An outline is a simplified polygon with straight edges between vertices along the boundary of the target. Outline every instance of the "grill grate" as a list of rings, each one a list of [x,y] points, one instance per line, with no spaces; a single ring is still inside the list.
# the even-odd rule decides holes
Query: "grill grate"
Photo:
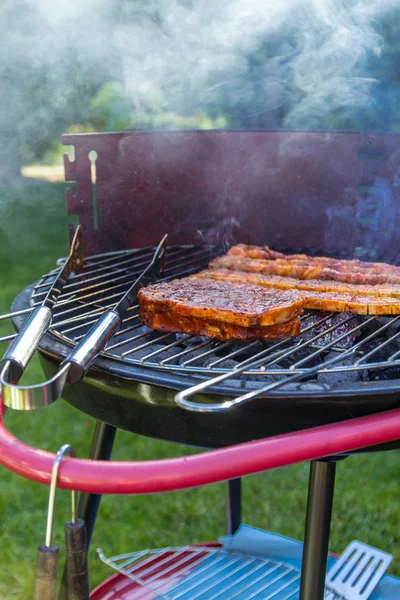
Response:
[[[101,560],[148,591],[140,598],[171,600],[298,600],[300,585],[300,570],[283,562],[240,553],[227,552],[219,548],[195,547],[188,546],[179,548],[168,548],[156,550],[146,550],[129,554],[124,554],[107,559],[101,550],[97,550]],[[345,600],[327,589],[325,598],[331,600]]]
[[[363,379],[368,371],[370,378],[397,378],[397,370],[392,367],[400,367],[400,316],[390,317],[327,313],[308,311],[302,318],[302,333],[297,337],[275,342],[223,342],[186,335],[155,332],[143,325],[138,319],[138,304],[129,309],[129,316],[107,346],[102,355],[118,361],[142,367],[208,377],[222,375],[224,383],[236,393],[238,389],[260,387],[260,383],[282,380],[287,376],[299,374],[329,385],[336,382],[329,377],[334,373],[339,383],[345,373],[347,378]],[[112,308],[151,260],[154,248],[147,248],[99,255],[86,259],[84,268],[66,284],[55,309],[51,331],[60,340],[72,346],[79,341],[107,308]],[[164,279],[170,279],[187,275],[205,268],[212,258],[223,251],[220,247],[175,246],[168,249]],[[32,307],[41,303],[59,270],[55,269],[41,278],[34,288],[31,299]],[[13,336],[4,336],[0,341],[10,340]]]

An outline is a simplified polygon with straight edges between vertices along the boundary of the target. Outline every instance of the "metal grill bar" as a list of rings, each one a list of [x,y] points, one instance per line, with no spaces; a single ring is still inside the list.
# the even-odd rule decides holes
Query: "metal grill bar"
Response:
[[[141,362],[142,363],[151,358],[157,355],[175,347],[181,344],[182,344],[182,339],[178,339],[173,342],[169,344],[142,357]],[[186,341],[190,339],[193,339],[193,336],[188,335],[184,335],[183,339]]]
[[[165,365],[171,360],[175,360],[187,355],[188,354],[212,344],[212,343],[214,343],[209,340],[205,340],[197,344],[182,351],[176,355],[170,358],[171,359],[168,358],[160,362],[160,365],[164,366]],[[193,338],[191,339],[195,339],[197,338]]]
[[[149,346],[153,344],[153,340],[151,340],[133,349],[129,350],[125,352],[121,355],[123,358],[130,355],[131,354]],[[167,333],[160,336],[156,340],[161,341],[168,338],[174,334]],[[136,337],[136,339],[147,336],[149,334],[145,333],[144,333]]]
[[[17,338],[17,334],[11,334],[9,335],[5,335],[7,336],[0,337],[0,343],[13,340],[16,336]]]
[[[214,567],[223,561],[224,557],[222,555],[216,557],[212,564],[207,563],[204,567],[196,568],[195,573],[189,574],[185,576],[185,584],[192,581],[195,576],[203,575],[213,567]],[[197,584],[192,585],[189,583],[189,586],[184,587],[184,590],[180,593],[172,595],[171,594],[173,590],[170,590],[170,596],[177,600],[184,594],[193,590],[197,585]],[[213,575],[219,572],[226,567],[226,563],[223,567],[213,571]],[[201,579],[201,582],[205,581],[209,579],[210,573]],[[200,563],[204,561],[204,552],[199,561]],[[186,571],[189,573],[191,571]],[[183,584],[178,584],[181,586]]]
[[[248,359],[241,361],[241,366],[260,364],[258,358],[266,356],[267,354],[280,347],[288,344],[288,340],[286,339],[272,344],[267,350],[264,350],[256,354],[252,354]],[[280,359],[290,355],[294,351],[309,344],[309,342],[305,342],[302,346],[300,342],[295,342],[289,350],[285,354],[277,353],[273,354],[274,357],[278,355]],[[233,358],[239,353],[243,352],[243,348],[239,348],[222,359],[213,362],[209,366],[214,366],[219,363]],[[315,324],[302,329],[302,335],[315,328]],[[247,345],[248,350],[256,346],[259,347],[261,342],[252,342]],[[331,317],[331,313],[327,317],[323,318],[316,323],[318,325],[327,321]],[[311,341],[315,342],[317,338],[315,335]],[[234,369],[238,373],[239,366]],[[304,320],[304,315],[300,320]],[[275,360],[270,363],[267,364],[272,364]]]
[[[300,583],[300,570],[292,565],[259,556],[228,552],[221,548],[193,547],[186,546],[178,549],[150,550],[117,556],[107,559],[102,552],[97,550],[101,560],[139,585],[145,590],[162,600],[198,600],[203,597],[209,600],[221,600],[225,598],[240,600],[249,600],[260,597],[264,600],[286,600],[298,598]],[[345,600],[326,588],[325,598],[332,600]]]
[[[257,564],[250,572],[245,572],[241,577],[237,578],[232,582],[214,595],[209,598],[209,600],[215,600],[228,590],[230,590],[242,581],[246,580],[248,576],[252,575],[269,564],[269,561],[266,561],[265,565],[262,563]],[[233,598],[243,592],[249,586],[245,585],[247,586],[241,588],[234,596],[230,597]],[[272,566],[267,572],[263,573],[263,577],[267,575],[277,568],[276,566]]]
[[[250,600],[255,597],[261,592],[263,592],[273,585],[275,583],[283,578],[292,571],[292,567],[288,567],[285,571],[273,579],[272,581],[265,584],[260,588],[253,592],[248,598]],[[277,596],[281,589],[286,589],[287,585],[285,585],[280,588],[274,592],[265,597],[265,600],[269,600],[272,598]],[[289,583],[292,583],[291,579]],[[295,577],[298,578],[299,576]]]
[[[223,583],[228,578],[230,573],[235,574],[242,568],[253,561],[246,559],[244,565],[240,562],[240,557],[233,556],[226,561],[220,561],[224,563],[219,568],[215,569],[215,563],[208,564],[203,575],[200,580],[196,581],[182,592],[177,595],[173,594],[173,588],[171,591],[173,600],[177,600],[188,592],[191,592],[191,600],[195,600],[202,594],[207,592],[215,586],[215,578],[224,572],[228,568],[234,566],[233,570],[218,577],[218,583]],[[188,577],[195,580],[198,574],[197,571]],[[204,582],[210,582],[211,579],[213,581],[204,587]],[[196,587],[198,591],[196,592]]]
[[[159,566],[167,564],[171,562],[171,556],[167,555],[164,559],[155,561],[154,560],[148,561],[154,564],[142,571],[143,562],[136,566],[136,570],[140,568],[140,578],[148,584],[157,579],[158,579],[158,573],[152,574],[155,571],[159,571]],[[187,556],[179,560],[172,566],[165,567],[162,571],[163,575],[164,575],[170,572],[172,568],[182,565],[186,563],[190,560],[191,556]],[[176,552],[175,557],[185,553],[184,549]],[[135,568],[129,571],[131,576]],[[144,578],[149,574],[149,578]]]
[[[181,363],[183,367],[189,366],[188,365],[203,359],[208,356],[215,353],[214,348],[210,348],[212,349],[206,351],[199,355],[187,360]],[[219,347],[219,350],[222,350],[231,345],[231,342],[224,342],[226,343],[222,343]]]
[[[349,331],[342,334],[335,340],[325,345],[323,349],[316,351],[307,357],[295,363],[291,366],[291,371],[296,369],[310,360],[320,355],[322,351],[332,348],[336,344],[346,338],[350,333],[354,333],[360,330],[364,326],[376,320],[376,317],[373,316],[363,323],[352,328]],[[347,351],[344,351],[341,358],[344,359],[348,353],[354,353],[354,350],[360,345],[368,340],[370,338],[367,338],[360,343],[355,345]],[[349,322],[355,318],[352,316],[348,319],[346,319],[345,323]],[[316,336],[315,340],[316,339],[320,337],[321,336]]]

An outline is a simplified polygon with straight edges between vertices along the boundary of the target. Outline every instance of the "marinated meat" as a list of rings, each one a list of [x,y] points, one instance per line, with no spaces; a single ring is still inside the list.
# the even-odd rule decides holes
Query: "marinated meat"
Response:
[[[179,280],[157,283],[140,290],[138,296],[141,312],[153,312],[159,314],[172,313],[180,316],[229,323],[234,326],[259,328],[287,322],[301,314],[303,306],[303,301],[300,294],[295,291],[266,290],[259,286],[246,283],[233,283],[229,281],[219,281],[203,278],[184,278]]]
[[[377,295],[377,289],[372,286],[359,286],[334,282],[314,281],[304,281],[291,278],[264,275],[256,273],[249,273],[241,271],[232,271],[228,269],[211,269],[192,275],[191,278],[212,278],[219,281],[231,281],[232,283],[255,284],[269,289],[274,288],[284,290],[298,291],[302,298],[304,308],[315,309],[336,312],[353,312],[359,314],[400,314],[400,297],[381,296]],[[396,293],[400,296],[400,292]]]
[[[319,263],[312,260],[262,259],[252,258],[248,256],[241,256],[232,254],[214,259],[209,265],[210,269],[220,268],[231,269],[231,270],[291,277],[301,280],[327,280],[351,284],[373,285],[384,284],[394,285],[400,291],[400,271],[396,271],[396,266],[393,270],[375,267],[357,267],[342,261],[338,264],[333,263]]]
[[[230,281],[217,281],[213,279],[187,277],[169,282],[157,283],[140,290],[138,296],[140,309],[139,316],[144,323],[154,329],[165,331],[176,331],[198,335],[204,335],[221,340],[276,339],[296,335],[300,332],[300,315],[303,309],[303,301],[299,293],[295,291],[267,290],[257,285],[234,283]]]
[[[340,270],[348,270],[349,267],[357,269],[367,269],[373,272],[381,272],[382,270],[396,275],[400,275],[400,267],[386,263],[362,261],[355,259],[346,260],[327,257],[313,257],[303,254],[285,254],[272,250],[267,246],[257,246],[242,244],[231,247],[226,255],[242,256],[246,256],[250,258],[271,260],[294,261],[297,263],[306,263],[321,264],[327,266],[331,266]]]
[[[362,296],[387,297],[400,298],[400,285],[394,285],[384,284],[377,286],[372,285],[354,284],[326,280],[301,280],[291,277],[287,277],[268,275],[237,270],[225,269],[210,269],[194,276],[203,276],[216,279],[225,279],[233,281],[244,282],[248,281],[249,283],[282,289],[306,290],[322,292],[336,292]]]
[[[298,335],[301,329],[300,317],[297,317],[288,322],[264,327],[245,327],[226,322],[203,319],[195,317],[184,316],[171,312],[160,313],[153,311],[140,308],[140,319],[149,327],[161,331],[166,331],[176,333],[185,333],[200,336],[204,336],[222,341],[232,340],[243,341],[256,340],[254,339],[264,340],[271,339],[276,340]]]
[[[382,263],[369,263],[356,260],[348,261],[319,257],[315,258],[304,255],[287,256],[266,247],[239,245],[232,248],[227,255],[213,260],[209,265],[209,269],[183,279],[151,285],[139,292],[140,317],[144,323],[153,329],[211,337],[220,340],[278,339],[300,334],[300,315],[303,308],[340,313],[354,313],[366,315],[381,315],[400,314],[400,268]]]

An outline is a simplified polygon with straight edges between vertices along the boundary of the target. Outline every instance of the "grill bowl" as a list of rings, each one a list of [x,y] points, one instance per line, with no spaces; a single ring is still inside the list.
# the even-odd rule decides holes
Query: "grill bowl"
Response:
[[[314,382],[294,383],[272,392],[267,396],[261,396],[246,405],[235,407],[224,413],[196,413],[184,410],[177,406],[174,400],[175,393],[199,381],[199,375],[175,370],[160,370],[148,368],[102,355],[96,361],[79,384],[65,386],[63,397],[74,407],[97,419],[122,429],[160,439],[203,447],[216,448],[317,426],[397,408],[400,404],[400,381],[396,379],[386,380],[349,382],[334,386]],[[47,377],[54,375],[71,348],[69,342],[49,332],[42,340],[40,347],[41,362]],[[213,401],[233,398],[239,394],[228,384],[210,387],[205,395],[194,397],[195,401]],[[29,286],[14,300],[12,311],[23,310],[30,306],[35,286]],[[14,327],[19,330],[25,321],[26,315],[13,317]],[[380,448],[391,449],[400,446],[395,443]]]

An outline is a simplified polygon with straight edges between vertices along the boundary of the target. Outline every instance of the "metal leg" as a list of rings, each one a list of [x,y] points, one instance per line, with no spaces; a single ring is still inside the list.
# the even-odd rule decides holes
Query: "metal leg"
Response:
[[[91,460],[109,460],[111,455],[116,432],[116,428],[100,421],[96,421],[89,457]],[[87,533],[87,544],[89,548],[93,531],[101,498],[100,494],[80,493],[77,513],[79,518],[85,521]],[[67,600],[68,595],[66,570],[64,569],[58,600]]]
[[[329,462],[315,461],[311,463],[308,496],[302,564],[300,592],[300,600],[323,600],[325,583],[333,499],[336,462]]]
[[[228,508],[227,512],[228,528],[228,535],[233,535],[238,529],[241,523],[241,478],[237,479],[231,480],[228,483]]]
[[[116,428],[97,420],[94,432],[89,457],[92,460],[108,460],[110,459],[116,432]],[[77,516],[85,521],[87,532],[87,542],[89,548],[101,498],[100,494],[81,493],[79,499]]]

